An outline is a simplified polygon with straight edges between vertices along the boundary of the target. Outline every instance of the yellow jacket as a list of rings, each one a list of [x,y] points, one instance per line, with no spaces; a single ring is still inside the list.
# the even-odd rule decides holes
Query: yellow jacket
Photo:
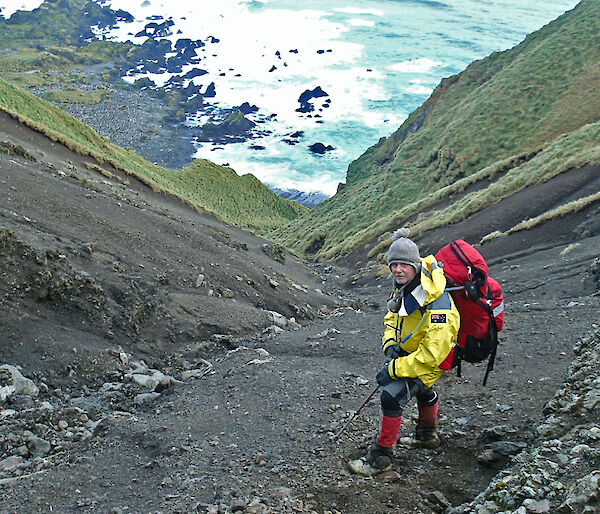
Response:
[[[426,387],[431,387],[444,372],[439,367],[455,345],[460,324],[459,313],[449,293],[445,292],[446,282],[442,269],[438,267],[434,256],[430,255],[422,259],[422,268],[419,285],[407,295],[400,298],[399,313],[388,311],[384,319],[385,329],[382,339],[383,352],[391,345],[397,345],[409,355],[391,360],[388,370],[391,378],[398,379],[404,377],[418,377]]]

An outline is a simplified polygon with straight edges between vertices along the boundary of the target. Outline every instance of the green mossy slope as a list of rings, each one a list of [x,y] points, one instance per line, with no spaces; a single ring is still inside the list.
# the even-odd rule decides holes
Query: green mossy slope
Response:
[[[320,259],[335,259],[372,240],[398,222],[418,213],[431,195],[440,189],[495,165],[500,169],[502,161],[528,159],[561,136],[600,119],[600,1],[584,0],[577,7],[528,37],[518,46],[475,62],[460,74],[443,80],[424,104],[412,113],[398,130],[388,138],[383,138],[349,166],[346,185],[341,186],[337,194],[302,218],[277,231],[275,238],[300,253],[308,253]],[[545,169],[531,166],[527,172],[544,176]],[[561,157],[555,155],[556,162],[544,161],[543,166],[559,166]]]

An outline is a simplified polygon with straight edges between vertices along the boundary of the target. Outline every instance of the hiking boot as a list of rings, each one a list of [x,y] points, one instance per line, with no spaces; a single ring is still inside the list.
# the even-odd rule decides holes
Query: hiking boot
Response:
[[[366,456],[356,460],[350,461],[347,464],[349,470],[354,473],[364,476],[374,476],[389,470],[392,469],[393,449],[375,445],[367,454]]]
[[[417,445],[421,447],[428,448],[438,448],[441,444],[441,442],[436,426],[417,425],[415,434],[415,438],[418,443]]]
[[[390,469],[392,464],[393,454],[393,448],[387,448],[376,444],[368,453],[365,458],[366,462],[372,467],[379,470],[384,471]]]

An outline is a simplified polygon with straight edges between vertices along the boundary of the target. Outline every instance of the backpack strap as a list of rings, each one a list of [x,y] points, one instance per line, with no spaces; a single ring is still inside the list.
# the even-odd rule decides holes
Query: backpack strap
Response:
[[[477,285],[482,286],[486,281],[486,275],[481,269],[474,265],[458,244],[454,240],[449,246],[451,250],[459,261],[463,264]]]
[[[497,334],[497,330],[495,320],[492,315],[490,319],[490,330],[494,339],[495,344],[493,349],[489,357],[485,375],[484,374],[483,386],[485,386],[490,372],[494,369],[494,365],[498,346],[499,342]]]
[[[450,243],[450,248],[460,262],[466,267],[475,267],[474,265],[455,241]]]

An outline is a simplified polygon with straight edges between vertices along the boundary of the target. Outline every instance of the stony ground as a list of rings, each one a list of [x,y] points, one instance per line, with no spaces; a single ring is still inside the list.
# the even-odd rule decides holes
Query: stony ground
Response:
[[[379,413],[376,396],[336,442],[332,437],[374,388],[374,375],[381,362],[379,342],[389,281],[369,279],[353,284],[354,269],[319,265],[308,269],[289,256],[281,263],[263,250],[266,242],[196,213],[135,183],[124,184],[94,172],[78,157],[3,118],[0,137],[27,152],[0,155],[2,254],[0,397],[0,512],[436,512],[471,501],[509,461],[510,455],[525,448],[535,458],[544,406],[561,386],[569,364],[589,351],[572,348],[598,321],[598,235],[588,233],[574,242],[548,244],[557,226],[548,225],[546,242],[516,253],[514,243],[491,259],[492,274],[504,286],[507,316],[496,368],[484,389],[482,366],[466,366],[461,379],[450,371],[440,382],[442,447],[436,450],[413,450],[399,446],[393,471],[372,480],[348,474],[344,462],[365,452],[376,435]],[[540,498],[529,497],[531,509],[520,512],[555,512],[558,496],[545,510]],[[548,411],[577,412],[578,398],[550,406]],[[594,420],[587,419],[582,441],[593,450]],[[403,436],[414,430],[414,406],[405,415]],[[592,396],[597,378],[594,367],[583,377]]]
[[[123,82],[116,86],[97,81],[97,70],[87,67],[84,71],[89,80],[86,84],[77,83],[72,86],[86,90],[92,90],[99,85],[109,87],[112,92],[108,100],[96,104],[56,103],[57,107],[61,108],[87,125],[100,135],[109,138],[114,144],[126,148],[134,148],[137,153],[149,161],[170,169],[178,169],[192,163],[195,150],[192,139],[198,131],[171,120],[169,116],[174,114],[174,110],[168,107],[164,100],[129,86]],[[41,88],[31,88],[30,91],[38,96],[51,89],[58,89],[62,86],[49,86]]]

